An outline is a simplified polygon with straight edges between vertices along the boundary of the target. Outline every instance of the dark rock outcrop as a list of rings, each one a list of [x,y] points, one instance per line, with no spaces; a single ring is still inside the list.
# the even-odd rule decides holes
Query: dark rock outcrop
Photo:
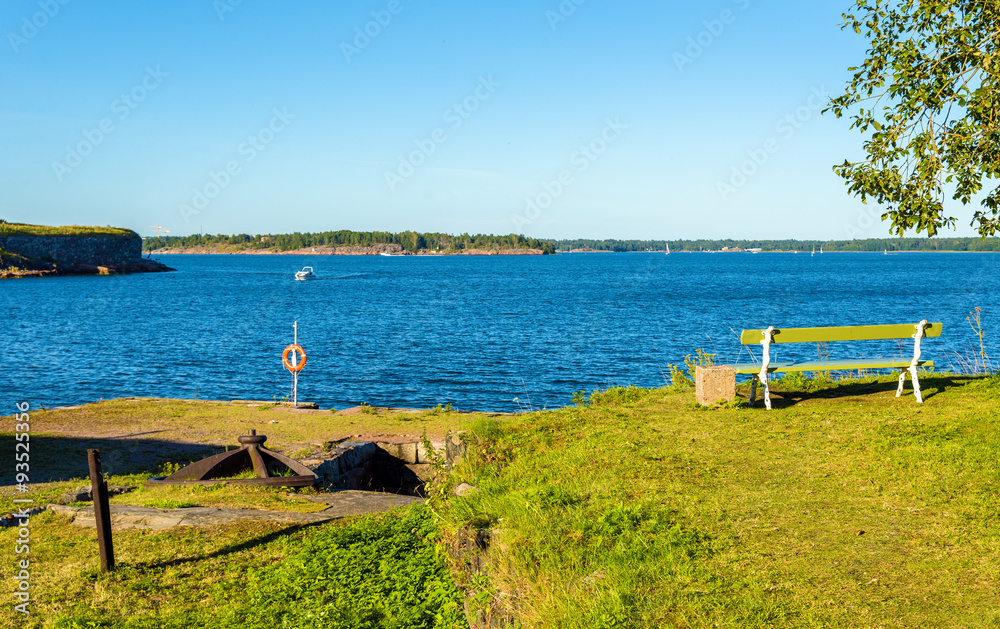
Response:
[[[35,277],[55,275],[103,275],[170,271],[175,270],[157,261],[142,258],[142,239],[137,237],[93,236],[0,236],[0,278],[19,277]]]

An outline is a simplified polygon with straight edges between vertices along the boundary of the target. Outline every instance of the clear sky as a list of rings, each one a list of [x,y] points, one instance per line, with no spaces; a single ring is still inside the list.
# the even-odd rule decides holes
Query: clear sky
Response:
[[[710,0],[698,3],[631,0],[524,0],[513,2],[183,0],[159,1],[6,0],[0,8],[3,41],[0,45],[0,218],[19,223],[125,225],[147,236],[160,224],[173,234],[358,230],[518,233],[545,238],[816,238],[881,237],[887,235],[831,171],[832,165],[861,155],[862,137],[831,115],[820,115],[826,96],[843,90],[850,66],[862,61],[866,42],[839,26],[850,1]],[[972,210],[957,210],[961,235],[974,235],[966,226]]]

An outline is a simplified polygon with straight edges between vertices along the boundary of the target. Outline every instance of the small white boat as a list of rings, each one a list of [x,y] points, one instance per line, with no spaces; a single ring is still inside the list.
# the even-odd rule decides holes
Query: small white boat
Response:
[[[669,244],[666,244],[666,247],[665,254],[668,255],[670,254],[670,251]]]
[[[315,277],[314,271],[312,267],[306,266],[302,270],[295,273],[295,280],[307,280],[311,279]]]

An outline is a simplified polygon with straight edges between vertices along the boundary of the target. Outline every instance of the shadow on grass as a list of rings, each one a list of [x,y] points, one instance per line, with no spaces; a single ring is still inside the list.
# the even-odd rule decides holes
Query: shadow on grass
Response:
[[[330,523],[331,522],[316,522],[314,523],[298,524],[287,527],[262,536],[242,541],[206,554],[177,558],[152,564],[131,564],[134,568],[147,569],[158,569],[175,567],[190,563],[225,557],[229,555],[253,549],[270,543],[285,537],[291,536],[303,531]]]
[[[87,449],[100,449],[104,475],[117,475],[150,472],[155,472],[166,462],[186,464],[225,450],[225,448],[211,445],[179,443],[165,440],[138,438],[105,438],[50,436],[32,434],[30,438],[30,468],[28,473],[31,483],[87,478],[89,474],[87,454]],[[0,438],[0,451],[14,452],[16,439],[10,434],[2,434]]]
[[[898,387],[898,380],[881,379],[876,381],[850,381],[843,383],[834,382],[826,384],[814,391],[804,391],[791,387],[784,390],[780,379],[771,383],[771,397],[773,408],[790,407],[810,399],[834,399],[844,397],[862,397],[874,394],[887,393],[895,393]],[[973,379],[965,376],[943,375],[925,375],[919,377],[923,400],[928,400],[950,388],[963,387]],[[908,376],[900,400],[906,398],[913,399],[913,390],[912,383]],[[758,399],[754,407],[764,408],[761,391],[758,386]],[[749,399],[749,384],[744,384],[741,391],[745,399]]]

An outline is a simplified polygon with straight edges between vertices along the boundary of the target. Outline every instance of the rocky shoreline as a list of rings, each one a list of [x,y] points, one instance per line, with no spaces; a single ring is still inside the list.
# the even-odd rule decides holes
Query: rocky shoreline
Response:
[[[24,258],[18,255],[18,260],[8,262],[7,256],[0,256],[0,279],[84,275],[112,275],[157,272],[166,272],[176,270],[158,261],[146,259],[125,263],[102,265],[77,264],[63,265]]]
[[[172,271],[176,270],[158,261],[142,257],[142,241],[139,236],[132,233],[124,236],[110,235],[0,235],[0,279],[77,275],[110,275]]]

